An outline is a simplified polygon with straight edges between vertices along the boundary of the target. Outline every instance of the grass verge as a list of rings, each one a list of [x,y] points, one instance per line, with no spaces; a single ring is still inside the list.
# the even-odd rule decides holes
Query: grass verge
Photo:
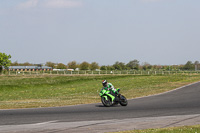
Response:
[[[102,86],[101,82],[103,79],[107,79],[110,82],[117,88],[121,88],[121,93],[127,97],[128,99],[155,94],[171,90],[187,84],[195,82],[200,80],[200,75],[155,75],[153,76],[147,75],[93,75],[87,75],[83,76],[0,76],[0,109],[26,108],[45,107],[50,107],[72,105],[80,104],[95,103],[100,102],[100,98],[98,94]]]
[[[195,126],[191,126],[175,127],[165,128],[157,129],[153,129],[137,130],[126,131],[116,132],[111,132],[114,133],[200,133],[200,125],[193,125]]]

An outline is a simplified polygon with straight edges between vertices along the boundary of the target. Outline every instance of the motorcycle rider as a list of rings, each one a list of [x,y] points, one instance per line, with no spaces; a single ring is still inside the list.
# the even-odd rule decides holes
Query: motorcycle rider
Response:
[[[107,82],[107,80],[104,80],[102,81],[103,89],[109,90],[113,90],[112,91],[115,95],[119,94],[119,90],[120,90],[119,88],[118,91],[116,90],[112,84]]]

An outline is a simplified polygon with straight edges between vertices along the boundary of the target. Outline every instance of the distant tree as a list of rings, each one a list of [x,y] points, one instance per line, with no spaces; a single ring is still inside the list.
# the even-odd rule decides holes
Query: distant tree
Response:
[[[151,66],[149,63],[145,62],[143,63],[142,64],[142,69],[145,70],[149,69],[149,66]]]
[[[100,69],[101,70],[114,70],[116,69],[112,66],[107,65],[109,66],[107,66],[103,65],[105,66],[101,66]]]
[[[57,65],[57,69],[66,69],[67,68],[65,64],[61,63],[58,63]]]
[[[164,65],[163,68],[165,70],[169,70],[169,66],[168,65]]]
[[[153,65],[152,67],[154,70],[158,69],[158,66],[157,65]]]
[[[113,63],[113,67],[117,70],[122,70],[122,68],[119,61],[116,61],[114,65]]]
[[[150,65],[146,68],[148,69],[152,69],[152,67],[154,66]]]
[[[114,63],[112,67],[117,70],[127,70],[127,65],[126,67],[125,63],[117,61],[116,60],[115,65]]]
[[[23,66],[32,66],[34,65],[28,62],[26,62],[21,65]],[[41,64],[40,63],[40,65],[41,65]]]
[[[14,66],[32,66],[35,65],[31,63],[27,62],[23,63],[19,63],[16,61],[12,63],[9,65]],[[40,64],[34,64],[36,65],[39,66],[37,65],[42,65]]]
[[[188,61],[184,66],[183,69],[188,70],[194,70],[195,68],[194,67],[194,63],[193,65],[192,61]]]
[[[89,70],[94,70],[99,69],[99,67],[98,63],[94,62],[92,62],[89,67],[91,69]]]
[[[76,61],[72,61],[68,63],[67,66],[69,69],[74,69],[74,71],[77,67],[78,69],[78,65]]]
[[[110,65],[106,66],[107,70],[114,70],[116,69],[112,66],[108,66]]]
[[[120,62],[119,63],[119,64],[122,70],[126,70],[127,68],[125,64],[126,63]]]
[[[19,63],[16,61],[10,64],[12,66],[19,66]]]
[[[89,68],[90,64],[87,62],[85,61],[81,63],[80,66],[80,70],[89,70]]]
[[[46,66],[50,67],[55,68],[55,63],[50,62],[46,62],[45,66]]]
[[[139,61],[135,59],[136,60],[133,60],[126,64],[128,65],[125,65],[131,69],[134,69],[138,70],[139,68]]]
[[[172,65],[172,70],[179,70],[180,69],[180,65]]]
[[[0,73],[2,71],[3,67],[3,65],[6,69],[9,65],[10,67],[11,62],[10,57],[11,59],[11,55],[6,55],[8,54],[2,53],[0,51]]]
[[[107,70],[107,66],[103,65],[105,66],[101,66],[100,69],[101,70]]]

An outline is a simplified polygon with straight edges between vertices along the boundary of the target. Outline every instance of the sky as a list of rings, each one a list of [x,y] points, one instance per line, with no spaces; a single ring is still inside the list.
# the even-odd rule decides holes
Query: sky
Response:
[[[21,63],[27,62],[36,64],[50,62],[67,64],[68,62],[75,61],[79,63],[86,61],[90,63],[96,62],[100,65],[111,65],[118,61],[126,63],[132,60],[137,59],[140,63],[147,62],[153,65],[167,65],[184,64],[188,61],[200,61],[199,53],[200,47],[200,0],[0,0],[0,52],[12,55],[11,61]]]

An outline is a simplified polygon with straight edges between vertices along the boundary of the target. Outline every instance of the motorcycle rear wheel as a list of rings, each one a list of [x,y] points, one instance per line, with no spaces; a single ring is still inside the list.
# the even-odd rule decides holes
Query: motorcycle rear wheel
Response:
[[[125,96],[121,95],[120,98],[120,105],[123,106],[127,106],[128,102]]]

